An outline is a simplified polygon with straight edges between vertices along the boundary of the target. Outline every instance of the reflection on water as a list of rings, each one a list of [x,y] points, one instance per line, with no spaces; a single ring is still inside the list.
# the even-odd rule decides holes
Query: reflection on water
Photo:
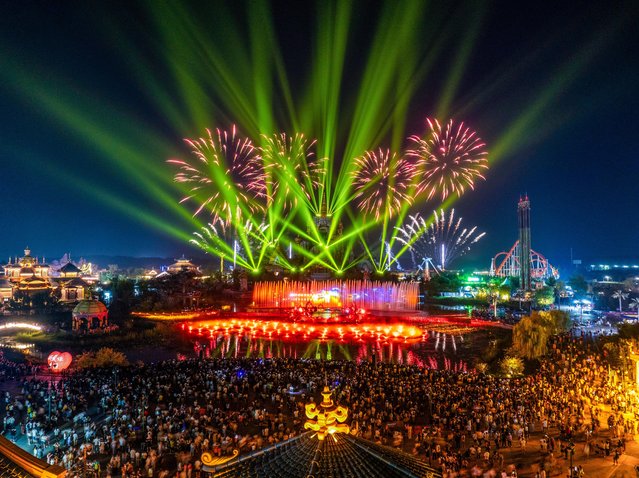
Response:
[[[195,352],[202,357],[220,358],[301,358],[330,360],[380,361],[401,364],[414,365],[434,369],[457,371],[467,371],[469,367],[465,357],[457,356],[458,347],[464,340],[463,336],[458,336],[432,331],[426,331],[419,340],[408,341],[402,340],[382,340],[362,338],[349,340],[291,339],[284,340],[254,336],[250,334],[229,333],[199,334],[194,329],[191,333],[195,335]]]

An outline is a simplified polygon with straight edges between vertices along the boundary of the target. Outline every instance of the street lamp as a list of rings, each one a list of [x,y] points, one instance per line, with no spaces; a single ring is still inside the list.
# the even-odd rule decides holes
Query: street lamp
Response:
[[[568,452],[570,459],[570,476],[571,478],[574,476],[573,461],[573,460],[575,445],[571,440],[569,443],[568,448]]]
[[[52,391],[52,380],[51,376],[49,376],[48,397],[48,421],[50,424],[51,420],[51,411]]]

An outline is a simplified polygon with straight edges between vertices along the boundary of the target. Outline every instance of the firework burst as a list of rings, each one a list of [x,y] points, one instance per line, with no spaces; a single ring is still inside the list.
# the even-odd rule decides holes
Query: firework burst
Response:
[[[198,215],[204,210],[210,210],[213,221],[227,225],[242,215],[242,206],[251,212],[263,209],[262,201],[266,198],[266,188],[264,172],[258,150],[253,145],[249,139],[238,136],[235,126],[229,131],[217,129],[215,135],[207,128],[207,137],[195,140],[185,139],[198,161],[191,162],[175,159],[167,161],[180,169],[174,176],[176,182],[187,184],[189,188],[188,194],[180,200],[180,204],[194,199],[199,204],[194,215]]]
[[[289,265],[285,257],[292,258],[294,245],[303,270],[310,267],[325,267],[339,274],[358,263],[357,257],[366,257],[378,271],[386,270],[408,249],[414,258],[432,257],[446,265],[484,235],[461,227],[461,220],[436,213],[432,226],[418,215],[412,217],[402,230],[388,225],[391,219],[402,217],[421,195],[443,200],[453,194],[460,195],[483,176],[487,163],[484,145],[474,132],[450,120],[442,126],[435,120],[426,120],[430,131],[423,137],[408,138],[414,147],[403,153],[380,148],[355,158],[344,158],[349,164],[335,164],[335,158],[316,157],[316,141],[301,134],[279,133],[253,138],[259,146],[238,135],[235,127],[229,130],[208,130],[203,138],[186,140],[194,155],[190,160],[173,159],[168,161],[178,168],[174,178],[186,192],[179,203],[196,204],[194,216],[205,212],[209,215],[191,241],[209,252],[257,272],[265,262]],[[396,238],[407,245],[393,258],[391,247]],[[351,218],[353,223],[344,230],[342,220]],[[317,250],[325,260],[318,261]],[[380,230],[382,237],[372,239]]]
[[[316,166],[321,161],[316,161],[313,151],[316,141],[307,139],[303,134],[296,134],[288,137],[285,132],[271,136],[263,136],[264,145],[261,149],[267,180],[267,189],[271,198],[283,204],[285,208],[291,208],[297,206],[300,193],[310,199],[315,183],[319,180],[318,174],[322,169]]]
[[[415,159],[417,170],[420,176],[417,188],[417,193],[426,195],[429,200],[438,193],[443,201],[451,194],[462,195],[467,188],[474,189],[475,180],[485,179],[483,174],[488,167],[487,154],[484,143],[475,132],[464,126],[463,122],[456,125],[451,119],[443,129],[439,121],[427,118],[429,130],[425,138],[417,136],[411,136],[408,140],[415,144],[414,148],[407,151],[407,156]]]
[[[443,269],[457,258],[466,253],[470,247],[481,239],[486,233],[477,233],[477,227],[467,228],[462,227],[463,218],[455,218],[454,208],[447,217],[443,210],[433,212],[433,221],[427,222],[419,213],[409,216],[409,222],[403,227],[398,229],[397,239],[409,247],[413,262],[416,267],[428,258],[438,262]]]
[[[362,156],[355,159],[354,187],[356,199],[360,210],[367,214],[373,215],[377,221],[382,215],[386,214],[390,217],[397,213],[405,206],[411,204],[413,199],[409,193],[410,182],[414,174],[414,167],[410,162],[394,153],[380,148],[377,152],[367,152]]]
[[[241,240],[236,237],[230,246],[223,238],[224,236],[223,230],[218,230],[215,223],[210,223],[200,228],[200,231],[193,232],[194,238],[189,241],[206,252],[231,259],[236,260],[245,266],[249,264],[250,258],[252,251],[258,250],[269,241],[266,232],[270,226],[264,222],[257,225],[248,220],[241,227],[237,228],[245,240]]]

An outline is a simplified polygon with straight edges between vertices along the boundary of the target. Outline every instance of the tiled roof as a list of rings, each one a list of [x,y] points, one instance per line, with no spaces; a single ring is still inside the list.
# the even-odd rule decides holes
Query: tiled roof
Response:
[[[59,466],[49,464],[25,451],[0,434],[0,478],[64,478],[66,474],[66,470]]]
[[[412,478],[423,477],[434,478],[441,477],[441,473],[430,467],[424,462],[413,456],[395,449],[375,444],[367,440],[346,434],[336,434],[321,441],[309,432],[286,442],[270,447],[264,450],[214,468],[208,469],[213,477],[290,478],[305,478],[311,476],[315,478],[347,477],[358,478]]]

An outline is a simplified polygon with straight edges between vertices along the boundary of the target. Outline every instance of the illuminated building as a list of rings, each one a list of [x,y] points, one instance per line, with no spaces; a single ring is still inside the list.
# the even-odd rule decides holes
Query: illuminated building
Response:
[[[60,293],[59,302],[73,302],[85,299],[85,293],[89,285],[82,277],[82,270],[76,266],[70,261],[59,269],[59,277],[51,280],[52,283],[56,286]]]
[[[87,299],[79,302],[77,306],[73,309],[72,316],[72,330],[75,332],[83,332],[98,329],[102,329],[108,326],[108,311],[105,305],[100,301],[93,299]]]
[[[192,272],[190,273],[200,274],[199,267],[195,265],[188,259],[183,255],[180,259],[176,259],[176,262],[167,268],[167,272],[169,273]]]
[[[158,272],[153,268],[149,270],[148,271],[147,269],[141,277],[141,278],[145,280],[151,280],[158,276]]]
[[[28,246],[24,251],[24,256],[19,259],[14,257],[13,262],[9,257],[9,262],[4,266],[5,274],[5,278],[12,284],[12,297],[19,295],[33,296],[39,294],[50,294],[53,288],[49,276],[49,266],[45,263],[44,258],[40,259],[32,256]]]
[[[54,292],[60,302],[73,302],[84,299],[86,290],[90,286],[83,278],[83,271],[69,260],[64,265],[53,268],[42,259],[32,256],[29,248],[27,247],[22,258],[10,258],[7,264],[3,266],[5,273],[4,280],[0,281],[0,296],[4,301],[12,299],[19,301],[36,296],[51,296]]]
[[[3,277],[0,277],[0,301],[3,302],[9,301],[13,296],[13,286],[11,282],[7,279]]]

